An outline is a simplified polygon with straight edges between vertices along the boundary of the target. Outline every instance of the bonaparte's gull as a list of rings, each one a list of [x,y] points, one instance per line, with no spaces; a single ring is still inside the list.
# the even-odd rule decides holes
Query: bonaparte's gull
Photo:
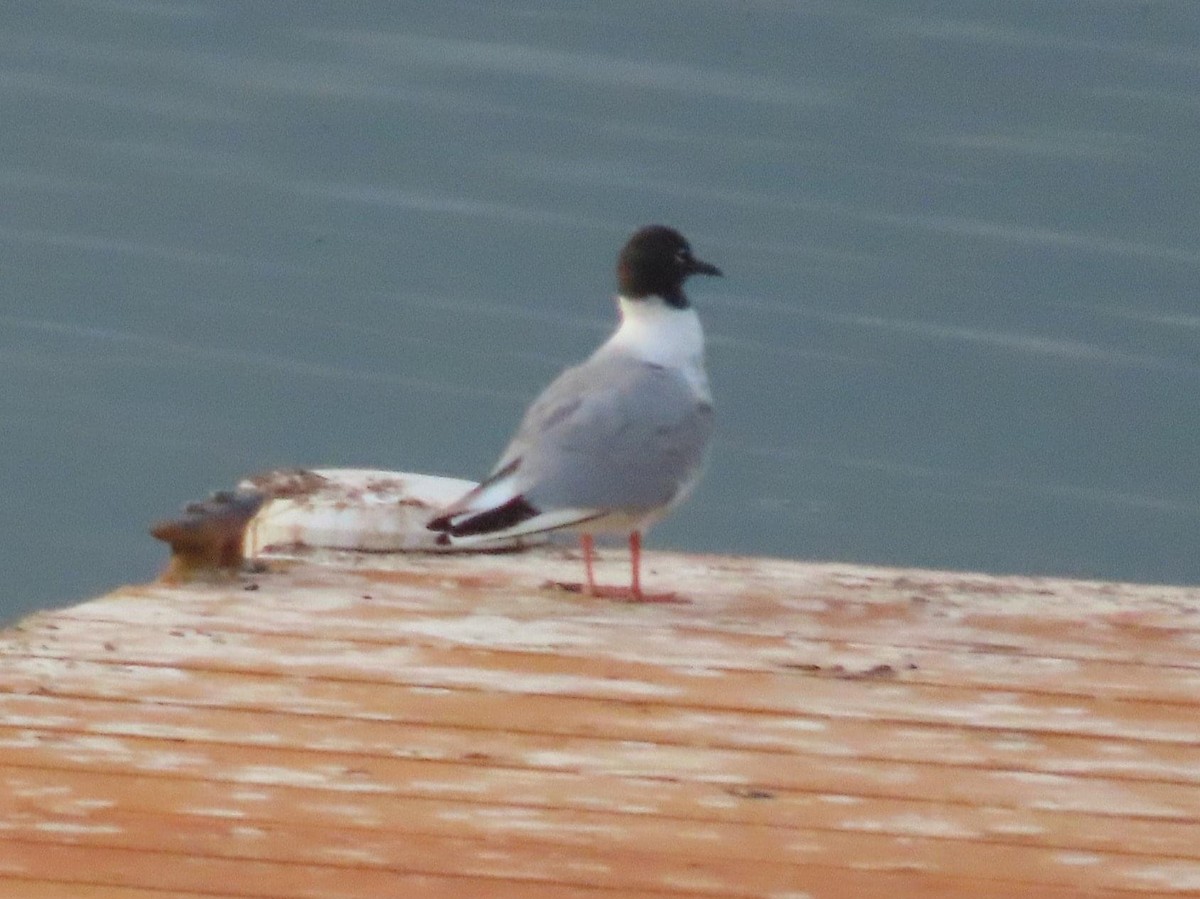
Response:
[[[643,601],[675,597],[642,593],[640,578],[641,534],[687,497],[699,478],[713,425],[712,401],[704,365],[704,340],[701,324],[682,287],[692,274],[721,275],[720,269],[695,257],[685,237],[670,227],[654,225],[638,229],[620,252],[617,265],[620,326],[585,362],[562,372],[532,404],[491,474],[478,486],[440,512],[428,525],[444,544],[484,546],[495,539],[566,529],[580,533],[586,573],[586,593]],[[597,589],[593,577],[593,535],[600,533],[629,534],[632,572],[630,589]]]

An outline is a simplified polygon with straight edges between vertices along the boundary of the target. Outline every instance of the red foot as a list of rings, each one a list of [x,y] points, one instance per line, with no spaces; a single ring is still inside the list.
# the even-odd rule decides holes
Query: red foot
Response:
[[[586,584],[554,581],[547,581],[543,586],[594,598],[631,603],[690,604],[690,600],[674,592],[655,593],[637,592],[628,587],[596,586],[589,590]]]

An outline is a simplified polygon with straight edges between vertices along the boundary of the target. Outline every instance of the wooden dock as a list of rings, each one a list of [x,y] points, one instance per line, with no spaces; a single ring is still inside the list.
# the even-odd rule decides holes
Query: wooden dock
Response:
[[[130,587],[77,607],[36,615],[0,634],[0,896],[18,899],[497,897],[504,899],[723,897],[858,899],[909,897],[1128,897],[1200,894],[1200,589],[1179,589],[650,553],[647,581],[689,595],[690,605],[632,605],[588,599],[541,585],[548,579],[579,579],[578,559],[551,548],[520,555],[437,557],[332,554],[214,583]],[[624,555],[610,552],[598,571],[610,583],[626,577]]]

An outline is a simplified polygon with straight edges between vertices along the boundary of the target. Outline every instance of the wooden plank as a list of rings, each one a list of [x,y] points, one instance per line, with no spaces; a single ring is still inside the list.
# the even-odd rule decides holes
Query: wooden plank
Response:
[[[8,876],[0,871],[0,896],[28,899],[187,899],[211,897],[213,893],[183,892],[176,890],[146,889],[138,887],[73,882],[68,883]]]
[[[657,721],[635,741],[638,711],[625,716],[624,734],[606,737],[529,733],[513,729],[488,729],[469,719],[461,727],[382,722],[341,717],[178,709],[171,716],[156,701],[151,708],[74,705],[78,716],[11,714],[18,726],[0,731],[0,747],[19,752],[30,764],[43,753],[51,760],[37,764],[66,764],[78,757],[93,765],[111,760],[147,771],[182,768],[189,758],[158,757],[162,739],[188,744],[189,754],[223,752],[230,742],[239,754],[257,748],[278,754],[297,753],[294,765],[327,750],[388,760],[397,756],[450,763],[473,762],[511,770],[614,773],[651,780],[683,776],[722,786],[833,793],[856,791],[887,798],[934,798],[946,802],[998,804],[1007,796],[1028,802],[1027,792],[1035,794],[1040,807],[1183,821],[1194,816],[1193,783],[1171,780],[1159,759],[1143,764],[1142,778],[1127,775],[1137,757],[1124,752],[1107,772],[1070,757],[1073,745],[1060,749],[1061,766],[1075,765],[1081,773],[1050,773],[1020,763],[1026,755],[1040,756],[1039,746],[1021,745],[1021,754],[1002,765],[988,755],[962,760],[933,756],[905,761],[907,738],[851,753],[852,741],[811,754],[798,745],[792,752],[713,746],[701,727],[698,742],[655,742],[659,733],[670,729],[671,721]],[[562,711],[564,719],[582,717],[561,700],[548,709]],[[1196,756],[1193,746],[1174,766],[1181,770]],[[1104,747],[1084,742],[1101,758]],[[863,727],[860,737],[879,735]],[[0,708],[14,708],[8,700]]]
[[[287,636],[180,631],[165,635],[132,631],[113,623],[89,622],[88,630],[29,635],[29,642],[13,641],[5,648],[8,655],[28,654],[36,658],[105,661],[191,670],[303,675],[427,687],[491,689],[511,693],[538,693],[632,699],[688,707],[739,708],[777,714],[805,713],[929,722],[1038,732],[1119,737],[1191,743],[1197,735],[1193,723],[1182,713],[1176,721],[1161,714],[1163,703],[1176,703],[1184,714],[1190,706],[1186,697],[1200,694],[1200,672],[1143,672],[1144,693],[1163,681],[1162,694],[1131,698],[1090,695],[1079,688],[1067,696],[1045,690],[1035,669],[1023,690],[1011,682],[991,690],[981,685],[926,683],[907,666],[886,668],[886,676],[869,676],[879,665],[861,668],[863,685],[848,684],[856,677],[818,677],[802,661],[769,671],[718,669],[723,677],[711,684],[711,666],[621,658],[621,677],[614,677],[612,660],[569,653],[518,653],[459,646],[449,648],[356,642]],[[1069,699],[1107,700],[1082,705]],[[856,704],[846,702],[848,694],[859,698]],[[285,672],[279,659],[290,659]]]
[[[453,757],[452,748],[467,734],[474,739],[473,755],[519,765],[523,754],[537,754],[542,768],[555,750],[565,758],[597,739],[648,745],[704,747],[711,751],[810,756],[801,762],[807,767],[848,758],[847,747],[858,747],[853,756],[863,761],[961,768],[1194,785],[1200,775],[1200,745],[1029,735],[938,726],[894,728],[895,740],[872,745],[870,738],[880,732],[878,722],[788,719],[735,712],[668,710],[649,715],[645,707],[601,700],[574,700],[557,697],[525,697],[504,702],[504,729],[488,728],[497,706],[487,694],[470,691],[431,692],[408,688],[392,691],[393,707],[375,713],[281,712],[272,706],[275,693],[258,684],[234,686],[242,677],[209,678],[217,695],[233,689],[255,694],[257,703],[229,708],[213,697],[171,697],[148,691],[146,705],[92,698],[77,692],[63,694],[73,701],[66,706],[57,695],[0,694],[0,714],[17,729],[2,739],[20,745],[25,727],[115,736],[158,736],[200,743],[212,741],[313,749],[334,748],[363,754],[395,754],[402,735],[408,754],[427,759]],[[76,674],[88,681],[115,677],[103,668],[88,667]],[[329,731],[338,724],[336,739]]]
[[[67,880],[78,867],[87,884],[152,880],[169,884],[170,895],[200,894],[261,899],[360,899],[383,896],[419,896],[423,899],[462,899],[466,896],[500,899],[670,899],[699,895],[689,882],[656,891],[623,890],[616,892],[604,888],[553,883],[486,881],[466,876],[435,876],[346,865],[303,865],[229,859],[165,856],[148,871],[146,855],[137,851],[30,843],[13,845],[31,876],[15,882],[22,887],[35,878],[73,886],[80,881]],[[776,894],[781,899],[810,895],[824,899],[894,899],[898,896],[919,896],[923,899],[1013,899],[1012,883],[988,883],[982,880],[956,881],[919,871],[865,871],[813,868],[795,871],[787,889]],[[1038,899],[1128,899],[1130,893],[1045,886],[1038,889]],[[744,897],[759,895],[742,891],[731,895]]]
[[[833,640],[798,639],[795,635],[726,634],[717,641],[709,631],[624,626],[618,634],[612,624],[557,618],[541,646],[496,640],[488,651],[516,656],[514,664],[524,664],[523,655],[552,655],[571,665],[593,667],[602,660],[615,658],[632,665],[652,659],[655,665],[746,673],[787,672],[845,680],[873,670],[892,676],[902,673],[906,683],[1023,691],[1065,698],[1082,696],[1190,704],[1200,689],[1200,667],[1082,658],[1050,658],[993,649],[944,647],[936,650],[848,643],[844,632],[838,636],[836,650],[827,645]],[[367,651],[373,646],[422,648],[432,653],[450,641],[439,637],[440,632],[462,630],[459,616],[411,615],[400,625],[385,629],[364,627],[355,609],[355,628],[336,621],[322,631],[332,652],[350,645]],[[190,616],[182,610],[174,624],[175,639],[194,638],[210,646],[219,639],[235,653],[238,637],[265,636],[312,641],[311,633],[279,626],[256,627],[257,622],[229,616]],[[114,653],[136,651],[140,640],[158,641],[157,630],[139,631],[139,622],[86,616],[91,625],[82,636],[88,642],[78,649],[89,658],[114,659]],[[51,656],[51,646],[62,645],[55,632],[39,633],[35,622],[25,630],[23,643],[10,642],[8,651]],[[493,616],[474,625],[519,633],[536,619]],[[1173,678],[1163,684],[1163,668],[1172,669]]]
[[[868,856],[872,871],[926,873],[946,883],[1003,883],[1028,895],[1056,887],[1102,889],[1114,886],[1106,872],[1125,864],[1132,870],[1149,869],[1158,862],[1129,861],[1102,853],[1065,852],[979,844],[968,853],[955,843],[933,838],[896,839],[868,833],[807,832],[770,835],[767,829],[751,838],[726,829],[707,838],[709,849],[718,849],[727,838],[739,844],[750,838],[755,852],[732,855],[669,852],[690,830],[647,822],[644,830],[628,825],[562,834],[553,819],[503,810],[490,811],[449,809],[447,824],[459,824],[463,832],[487,828],[486,836],[425,832],[419,829],[392,830],[375,822],[368,827],[320,827],[305,821],[276,822],[186,815],[145,815],[106,810],[103,825],[81,821],[75,816],[44,816],[38,825],[12,827],[8,838],[14,846],[64,845],[140,853],[145,858],[168,855],[201,859],[261,862],[309,867],[322,866],[435,877],[447,875],[447,860],[453,860],[454,875],[484,883],[507,882],[608,890],[614,893],[679,891],[698,896],[762,896],[793,889],[798,870],[834,870],[857,852]],[[1195,876],[1200,866],[1175,861],[1175,870]]]
[[[587,600],[538,585],[568,576],[570,558],[553,550],[524,556],[403,558],[337,556],[210,584],[133,587],[84,606],[34,617],[0,635],[0,891],[36,883],[41,895],[186,895],[355,897],[380,895],[615,896],[1073,896],[1200,895],[1200,591],[661,555],[651,557],[653,573],[692,596],[692,605],[641,607]]]
[[[247,753],[242,771],[232,777],[213,764],[179,773],[145,775],[114,766],[0,767],[3,789],[27,805],[50,770],[55,772],[54,790],[40,799],[50,810],[103,807],[105,791],[120,791],[122,809],[150,812],[163,810],[165,796],[179,796],[174,807],[192,809],[245,809],[239,815],[269,816],[272,810],[322,806],[326,813],[361,819],[387,795],[396,802],[369,815],[378,820],[388,819],[397,809],[468,803],[477,807],[536,809],[593,815],[635,815],[693,825],[750,825],[888,834],[904,839],[916,833],[938,838],[1015,845],[1054,845],[1059,849],[1196,859],[1200,850],[1200,825],[1193,821],[1179,822],[1081,813],[1068,809],[1044,810],[871,797],[868,809],[862,798],[840,793],[769,791],[765,789],[618,778],[582,778],[573,773],[494,771],[483,766],[430,762],[402,762],[385,770],[389,780],[364,784],[366,768],[355,768],[354,791],[314,778],[304,778],[305,767],[291,767],[294,783],[278,783],[279,772]]]
[[[617,719],[629,705],[643,717],[647,708],[659,709],[672,730],[692,724],[693,740],[706,731],[717,741],[729,733],[753,733],[757,748],[823,742],[833,755],[841,752],[829,730],[853,732],[855,724],[886,721],[906,728],[906,745],[974,741],[978,751],[984,747],[1013,755],[1037,755],[1036,766],[1055,741],[1073,746],[1071,752],[1103,747],[1103,752],[1088,763],[1160,779],[1195,780],[1195,725],[1183,704],[1169,717],[1170,706],[1145,700],[1061,703],[1038,693],[990,692],[899,683],[904,678],[824,678],[786,672],[773,678],[726,672],[716,687],[703,675],[645,672],[640,680],[635,663],[622,664],[621,678],[603,676],[608,669],[573,671],[561,659],[548,666],[537,657],[535,678],[503,680],[513,667],[510,659],[498,672],[488,651],[470,649],[457,658],[443,653],[434,660],[425,649],[404,650],[402,658],[385,649],[370,663],[378,670],[362,674],[366,652],[313,640],[304,662],[287,673],[277,666],[258,669],[265,677],[244,677],[258,672],[236,662],[241,651],[231,646],[223,670],[180,654],[178,665],[164,670],[162,660],[140,660],[134,673],[127,670],[128,646],[124,658],[89,669],[72,660],[68,670],[56,672],[55,657],[29,660],[10,652],[9,675],[28,674],[22,685],[11,681],[11,689],[87,690],[89,684],[127,675],[154,682],[156,671],[170,671],[162,684],[142,687],[159,702],[188,702],[198,689],[179,673],[202,670],[201,696],[231,697],[243,706],[316,714],[332,711],[352,717],[378,717],[389,713],[371,702],[383,696],[373,685],[378,682],[406,690],[424,722],[464,705],[461,725],[468,726],[486,712],[486,703],[478,702],[479,685],[491,678],[501,692],[538,696],[532,703],[514,696],[508,706],[512,727],[521,728],[522,716],[558,723],[571,718],[544,715],[562,696],[564,711],[573,706],[569,699],[586,699],[588,715]],[[295,704],[295,673],[317,678],[339,659],[347,659],[340,678],[303,686],[303,705]],[[270,643],[244,649],[249,658],[287,658],[285,650]],[[765,702],[775,694],[804,709],[788,714],[787,704]],[[755,694],[734,711],[738,688]],[[756,725],[750,730],[719,727],[750,720]],[[429,688],[443,688],[448,698],[429,698]],[[204,685],[219,684],[228,677],[228,687],[213,692]],[[621,726],[615,719],[604,725],[606,734]],[[1103,745],[1090,739],[1093,735],[1109,738]],[[322,653],[325,668],[313,671]],[[647,724],[634,724],[644,737]],[[917,754],[927,759],[928,745]]]
[[[545,778],[462,766],[429,772],[427,763],[408,763],[388,772],[388,787],[372,766],[355,769],[357,790],[339,789],[317,781],[277,784],[278,773],[249,755],[243,757],[258,779],[223,780],[216,765],[187,776],[173,774],[152,776],[94,768],[0,768],[0,796],[44,815],[79,816],[114,807],[112,796],[119,794],[121,811],[150,815],[164,813],[257,823],[331,825],[343,830],[380,828],[449,836],[503,837],[512,822],[549,843],[586,843],[598,832],[614,834],[607,845],[634,851],[667,820],[673,822],[672,841],[661,853],[683,858],[744,860],[786,858],[791,851],[777,842],[826,840],[828,834],[859,833],[905,841],[933,840],[986,845],[998,852],[1029,847],[1115,856],[1200,860],[1200,824],[1079,814],[1069,810],[1029,811],[915,800],[864,799],[843,794],[803,794],[686,783],[644,783],[632,778],[564,776],[548,787]],[[43,789],[45,770],[58,771],[53,789]]]
[[[320,864],[291,864],[236,857],[211,857],[189,852],[184,854],[150,853],[133,849],[11,840],[4,847],[9,864],[25,872],[16,883],[22,888],[30,881],[46,881],[69,886],[132,885],[179,895],[250,897],[257,899],[366,899],[370,897],[411,896],[426,899],[461,899],[465,896],[485,896],[496,899],[612,899],[612,890],[528,881],[483,880],[465,875],[434,875],[356,865],[350,859]],[[621,891],[630,899],[661,899],[678,893]]]

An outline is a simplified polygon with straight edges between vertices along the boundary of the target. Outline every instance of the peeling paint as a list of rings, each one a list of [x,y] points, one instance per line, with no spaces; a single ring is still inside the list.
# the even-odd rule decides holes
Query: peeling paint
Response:
[[[525,673],[514,671],[491,671],[472,668],[454,668],[434,669],[423,667],[407,669],[409,676],[420,679],[509,693],[578,695],[669,698],[681,695],[682,688],[648,682],[605,678],[592,678],[578,675]]]
[[[235,769],[230,775],[237,781],[250,783],[289,786],[321,786],[329,783],[329,776],[311,771],[280,766],[252,765]]]
[[[1153,865],[1133,867],[1129,873],[1139,882],[1152,885],[1157,888],[1183,892],[1200,890],[1200,862],[1179,861],[1179,862],[1165,862]]]
[[[90,729],[96,731],[103,727],[105,731],[119,734],[124,736],[183,741],[210,741],[219,736],[209,730],[202,728],[162,724],[153,722],[124,720],[126,721],[107,721],[100,725],[91,724]]]
[[[387,865],[386,857],[378,853],[363,848],[339,846],[325,848],[322,855],[340,861],[376,867]]]
[[[866,832],[944,838],[976,839],[981,835],[975,829],[966,828],[952,821],[932,815],[906,814],[877,819],[868,819],[848,818],[842,820],[841,826],[848,830],[860,830]]]
[[[401,632],[436,638],[457,644],[490,647],[510,647],[526,649],[547,649],[569,647],[577,648],[597,645],[598,641],[560,623],[550,621],[520,620],[494,615],[477,614],[460,619],[429,619],[409,621],[402,625]]]
[[[183,806],[177,809],[178,814],[229,819],[240,819],[246,817],[246,811],[242,809],[218,807],[188,806]]]
[[[42,821],[34,824],[34,829],[40,832],[68,835],[103,835],[118,834],[123,832],[123,828],[113,825],[98,823],[89,823],[70,821]]]

